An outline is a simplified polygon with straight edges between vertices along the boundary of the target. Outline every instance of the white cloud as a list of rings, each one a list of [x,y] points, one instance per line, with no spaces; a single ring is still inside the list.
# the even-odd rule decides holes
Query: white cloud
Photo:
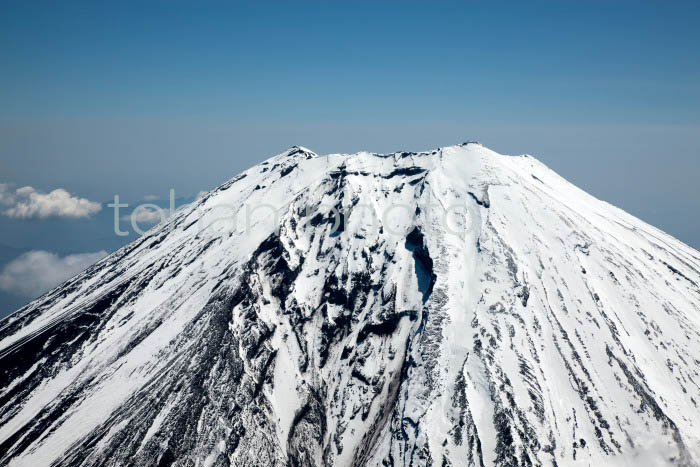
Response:
[[[13,191],[8,184],[0,184],[0,205],[5,208],[0,212],[6,216],[14,218],[26,219],[35,218],[44,219],[52,217],[75,218],[84,218],[101,211],[101,204],[86,199],[73,196],[65,189],[59,188],[47,193],[42,193],[29,186],[22,187]]]
[[[0,205],[4,205],[6,206],[10,204],[14,200],[14,196],[10,189],[10,184],[0,183]]]
[[[36,297],[60,284],[70,278],[81,272],[94,263],[107,255],[107,251],[100,251],[92,253],[74,254],[61,257],[54,253],[41,250],[36,250],[25,253],[5,266],[0,273],[0,290],[26,297]]]
[[[137,222],[149,223],[156,224],[169,217],[169,210],[160,208],[154,205],[140,205],[130,214],[125,215],[120,218],[124,221],[131,221],[132,219]]]

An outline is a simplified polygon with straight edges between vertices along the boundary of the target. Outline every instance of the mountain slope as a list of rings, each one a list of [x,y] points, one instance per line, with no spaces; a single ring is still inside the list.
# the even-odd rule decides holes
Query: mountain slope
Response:
[[[296,147],[242,173],[148,233],[0,323],[0,465],[235,465],[646,465],[698,465],[700,453],[700,253],[622,211],[583,193],[530,156],[502,156],[473,143],[422,153],[320,155]]]

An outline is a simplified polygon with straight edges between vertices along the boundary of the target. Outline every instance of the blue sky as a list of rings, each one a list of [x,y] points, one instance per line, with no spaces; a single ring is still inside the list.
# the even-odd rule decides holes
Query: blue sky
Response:
[[[171,187],[183,198],[213,187],[254,164],[295,144],[323,152],[421,150],[474,139],[502,153],[532,153],[585,190],[625,209],[696,247],[700,246],[700,189],[696,180],[700,170],[700,5],[696,2],[571,1],[531,2],[358,2],[242,3],[204,0],[47,2],[3,1],[0,28],[0,183],[31,187],[47,193],[57,188],[104,204],[116,194],[133,202],[153,193],[164,198]],[[92,239],[110,235],[98,226],[78,228],[85,219],[21,220],[0,217],[0,244],[14,250],[52,249],[49,225],[63,222],[78,240],[82,231]],[[53,251],[69,254],[113,249],[114,241],[68,241],[56,238]]]
[[[141,2],[6,2],[2,16],[3,116],[14,118],[66,117],[71,118],[221,118],[234,121],[286,121],[291,108],[299,119],[315,122],[342,117],[342,121],[414,121],[414,111],[422,111],[424,121],[431,122],[478,117],[479,122],[522,122],[525,118],[543,122],[682,122],[698,120],[698,5],[688,2],[469,2],[447,3],[419,2],[353,2],[351,7],[339,2],[238,4],[234,2],[170,0]]]

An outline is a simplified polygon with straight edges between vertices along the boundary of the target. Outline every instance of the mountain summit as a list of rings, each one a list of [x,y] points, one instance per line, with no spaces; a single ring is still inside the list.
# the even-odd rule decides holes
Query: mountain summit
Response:
[[[502,156],[474,142],[421,153],[319,155],[297,146],[240,174],[131,243],[0,322],[0,465],[43,466],[360,466],[699,465],[700,450],[700,253],[624,212],[581,191],[530,156]]]

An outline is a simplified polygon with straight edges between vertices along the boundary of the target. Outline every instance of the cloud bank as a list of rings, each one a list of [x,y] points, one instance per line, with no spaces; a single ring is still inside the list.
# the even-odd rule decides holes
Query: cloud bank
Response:
[[[25,253],[6,265],[0,273],[0,290],[24,297],[34,298],[62,283],[66,280],[74,276],[107,255],[107,251],[100,251],[92,253],[74,254],[61,257],[54,253],[41,250],[36,250]]]
[[[35,218],[44,219],[53,217],[66,218],[84,218],[101,211],[101,204],[86,199],[73,196],[65,189],[59,188],[47,193],[42,193],[29,186],[22,187],[13,191],[8,184],[0,184],[0,212],[4,215],[12,218],[27,219]]]

